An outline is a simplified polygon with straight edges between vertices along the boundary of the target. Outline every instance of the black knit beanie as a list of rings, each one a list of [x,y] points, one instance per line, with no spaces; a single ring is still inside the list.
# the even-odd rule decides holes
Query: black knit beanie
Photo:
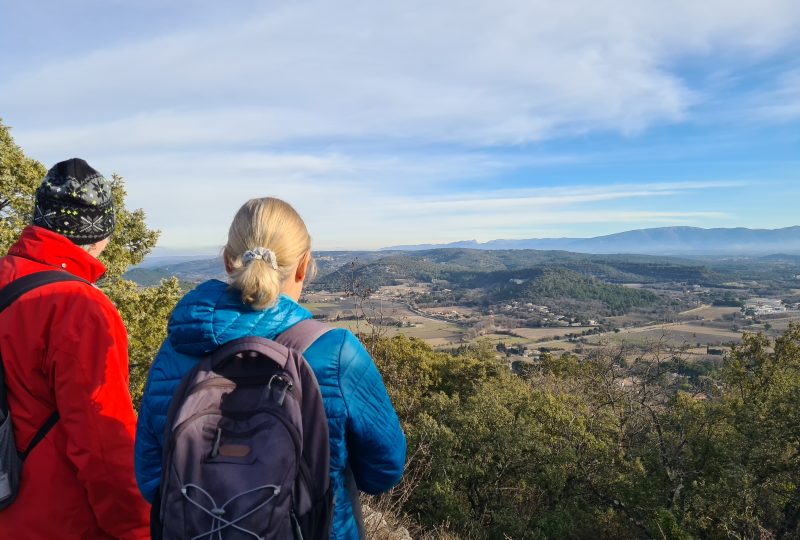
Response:
[[[51,168],[37,190],[33,224],[61,234],[79,245],[91,244],[109,237],[115,228],[115,216],[110,184],[102,175],[82,159],[74,158],[59,163]]]

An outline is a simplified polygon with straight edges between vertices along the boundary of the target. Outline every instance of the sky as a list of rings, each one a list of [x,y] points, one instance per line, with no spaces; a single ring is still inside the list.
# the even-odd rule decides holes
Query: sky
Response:
[[[115,172],[125,177],[129,207],[145,209],[149,225],[162,231],[160,247],[192,249],[223,245],[232,216],[243,202],[253,197],[276,196],[289,201],[306,220],[316,249],[373,249],[392,245],[506,238],[588,237],[641,228],[671,226],[776,228],[800,225],[800,3],[796,0],[437,0],[298,0],[294,2],[182,0],[0,0],[0,117],[25,152],[48,166],[68,157],[82,157],[107,176]]]

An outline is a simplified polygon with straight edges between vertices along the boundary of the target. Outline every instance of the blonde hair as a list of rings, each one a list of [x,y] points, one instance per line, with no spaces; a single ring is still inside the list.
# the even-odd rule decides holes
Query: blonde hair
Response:
[[[283,282],[288,278],[293,277],[292,273],[296,265],[307,253],[310,258],[311,240],[304,222],[292,206],[280,199],[268,198],[250,199],[239,209],[229,229],[228,240],[224,248],[223,254],[229,270],[231,287],[239,291],[243,302],[260,311],[274,305],[279,297]],[[263,247],[274,252],[275,269],[270,259],[245,257],[245,253]],[[310,260],[308,273],[313,277],[315,264]]]

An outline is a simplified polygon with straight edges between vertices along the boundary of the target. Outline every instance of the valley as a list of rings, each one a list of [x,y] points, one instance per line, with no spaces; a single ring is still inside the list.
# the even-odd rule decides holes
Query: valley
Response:
[[[777,336],[800,317],[800,264],[795,256],[685,258],[642,255],[596,255],[558,251],[447,248],[426,250],[362,252],[322,252],[315,254],[318,276],[308,284],[301,302],[318,318],[358,333],[388,336],[402,334],[421,339],[437,349],[453,351],[481,340],[488,341],[512,367],[535,361],[543,353],[573,353],[584,357],[602,348],[621,347],[634,357],[641,351],[656,345],[672,349],[697,362],[716,363],[746,331]],[[132,269],[127,275],[142,285],[151,285],[168,276],[177,276],[187,289],[206,278],[224,279],[223,263],[219,258]]]

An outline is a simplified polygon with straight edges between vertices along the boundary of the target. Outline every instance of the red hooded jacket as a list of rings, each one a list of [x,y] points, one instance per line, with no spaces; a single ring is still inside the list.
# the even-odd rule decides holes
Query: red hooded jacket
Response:
[[[6,373],[9,402],[18,450],[23,450],[53,411],[58,410],[60,419],[24,462],[19,494],[13,504],[0,512],[0,539],[66,539],[70,540],[149,539],[149,507],[136,487],[133,466],[133,445],[136,420],[128,390],[127,336],[121,318],[110,300],[98,289],[81,282],[59,282],[26,293],[0,315],[0,349]],[[100,262],[65,237],[36,226],[28,226],[0,263],[0,287],[30,273],[61,268],[93,283],[106,271]]]

